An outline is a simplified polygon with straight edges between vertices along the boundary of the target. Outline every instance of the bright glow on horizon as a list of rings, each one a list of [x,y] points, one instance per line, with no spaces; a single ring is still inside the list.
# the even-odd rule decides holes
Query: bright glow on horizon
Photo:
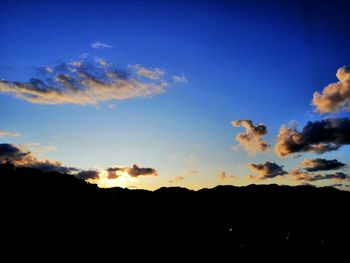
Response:
[[[75,1],[66,5],[56,1],[20,1],[2,0],[0,4],[1,14],[0,37],[0,148],[0,164],[10,159],[17,165],[71,174],[104,188],[117,186],[121,187],[155,189],[164,186],[178,186],[196,189],[224,184],[239,185],[272,183],[328,185],[339,183],[348,184],[350,152],[348,135],[349,104],[350,54],[348,45],[349,5],[341,5],[333,1],[310,1],[306,9],[302,3],[289,5],[276,1],[206,1],[200,4],[190,1],[89,1],[83,5]],[[314,170],[299,165],[307,158],[315,164]],[[108,171],[114,171],[116,179],[108,179]],[[289,178],[291,174],[300,181]]]
[[[88,179],[87,181],[90,183],[96,184],[101,188],[106,188],[119,187],[126,188],[134,185],[138,183],[139,179],[131,177],[127,172],[122,172],[118,173],[118,178],[112,179],[108,179],[108,172],[103,170],[99,172],[99,177],[101,178],[95,179]]]

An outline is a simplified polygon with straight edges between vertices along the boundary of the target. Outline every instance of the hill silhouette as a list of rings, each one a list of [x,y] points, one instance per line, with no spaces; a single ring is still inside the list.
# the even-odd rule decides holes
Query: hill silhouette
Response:
[[[82,238],[81,233],[112,237],[130,236],[203,237],[220,236],[219,242],[230,248],[280,247],[301,248],[322,248],[342,246],[349,243],[349,215],[350,193],[329,187],[319,188],[308,186],[251,185],[245,187],[223,186],[195,191],[179,187],[163,188],[153,191],[116,188],[102,189],[70,175],[53,172],[42,172],[36,169],[15,167],[10,164],[0,165],[0,207],[1,211],[0,228],[2,234],[19,238],[32,235],[53,238],[77,239]]]

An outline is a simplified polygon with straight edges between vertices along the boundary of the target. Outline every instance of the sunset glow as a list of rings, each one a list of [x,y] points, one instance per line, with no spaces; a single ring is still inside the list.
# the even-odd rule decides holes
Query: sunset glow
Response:
[[[226,184],[232,185],[269,184],[332,186],[345,190],[350,188],[349,162],[350,158],[350,93],[349,6],[329,1],[308,1],[308,6],[302,1],[184,1],[135,1],[6,1],[1,1],[0,40],[0,165],[10,163],[17,167],[25,167],[46,172],[53,171],[73,176],[104,188],[116,187],[144,189],[177,186],[197,189]]]

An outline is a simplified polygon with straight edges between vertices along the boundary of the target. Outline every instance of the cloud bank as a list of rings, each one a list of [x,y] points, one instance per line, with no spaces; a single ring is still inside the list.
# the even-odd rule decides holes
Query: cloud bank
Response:
[[[79,170],[77,168],[64,166],[61,162],[57,161],[53,161],[48,159],[40,160],[35,157],[32,153],[18,146],[11,144],[4,143],[0,145],[0,165],[8,162],[13,164],[16,166],[26,167],[39,169],[45,172],[50,171],[55,171],[63,173],[67,173],[71,174]]]
[[[335,159],[331,160],[316,158],[318,159],[310,159],[306,158],[306,160],[305,158],[301,164],[301,167],[305,169],[308,172],[320,171],[335,170],[342,168],[344,168],[346,165],[343,163],[342,163]]]
[[[90,180],[90,179],[94,180],[99,179],[100,172],[95,170],[89,170],[85,171],[82,171],[76,174],[75,176],[80,179],[86,180]]]
[[[282,126],[279,132],[275,149],[278,156],[283,157],[287,156],[291,154],[304,152],[323,153],[329,151],[337,150],[339,148],[343,145],[350,144],[350,118],[330,118],[313,122],[308,122],[301,132],[298,132],[296,125],[291,127]]]
[[[266,151],[269,147],[269,146],[262,138],[262,136],[266,135],[268,131],[267,130],[266,126],[263,124],[259,124],[255,126],[251,120],[239,120],[237,121],[232,121],[231,124],[235,127],[243,127],[247,130],[243,133],[238,133],[235,139],[236,139],[241,147],[246,150],[249,154],[254,155],[258,152],[261,151]]]
[[[117,166],[108,168],[105,170],[101,169],[87,170],[83,170],[73,167],[67,167],[62,162],[46,159],[40,160],[30,152],[26,150],[26,149],[16,145],[4,143],[5,144],[0,144],[0,166],[6,163],[10,163],[18,167],[22,167],[35,168],[45,172],[53,171],[71,175],[95,184],[100,184],[100,180],[104,180],[104,187],[106,187],[106,181],[116,179],[120,177],[124,177],[136,178],[142,176],[158,176],[157,170],[147,167],[141,167],[135,164],[131,167],[123,167]]]
[[[291,170],[288,175],[291,179],[296,181],[305,183],[306,182],[314,182],[324,180],[333,180],[345,182],[350,181],[350,179],[349,174],[346,174],[342,172],[338,172],[326,174],[322,174],[318,173],[317,174],[313,173],[305,172],[298,168]]]
[[[53,67],[48,67],[41,69],[42,78],[33,78],[26,82],[0,80],[0,93],[8,94],[31,103],[42,104],[79,104],[77,105],[97,104],[102,101],[121,100],[150,97],[163,93],[168,85],[168,81],[164,78],[166,73],[157,68],[155,69],[148,69],[139,65],[132,66],[130,73],[114,68],[111,63],[101,59],[97,59],[90,61],[86,58],[80,60],[67,63],[63,63]],[[141,75],[147,78],[142,80],[136,77]]]
[[[313,95],[312,104],[316,107],[316,111],[321,114],[330,113],[334,113],[340,111],[345,111],[350,112],[350,68],[346,66],[342,66],[344,67],[339,68],[336,74],[339,81],[336,83],[332,83],[327,86],[322,92],[323,93],[315,92]]]

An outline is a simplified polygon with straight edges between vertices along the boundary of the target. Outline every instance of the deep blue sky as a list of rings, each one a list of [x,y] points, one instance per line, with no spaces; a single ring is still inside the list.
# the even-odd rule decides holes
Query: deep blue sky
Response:
[[[84,52],[105,59],[121,68],[136,64],[151,68],[157,67],[172,73],[186,76],[188,83],[168,88],[166,93],[147,99],[135,99],[113,102],[117,107],[112,110],[107,107],[107,103],[101,103],[99,107],[71,105],[44,105],[32,104],[0,93],[0,128],[20,132],[22,136],[5,140],[16,143],[38,142],[57,145],[59,151],[47,153],[48,157],[83,168],[106,167],[115,164],[129,165],[135,163],[156,167],[162,176],[157,179],[161,185],[170,178],[195,168],[204,177],[189,179],[189,187],[209,183],[222,169],[232,174],[247,174],[238,167],[249,161],[264,161],[277,158],[272,153],[252,157],[243,152],[235,152],[230,149],[235,144],[234,137],[239,130],[231,127],[230,120],[247,119],[266,124],[270,132],[266,139],[272,144],[280,126],[294,119],[301,127],[308,121],[322,118],[312,113],[311,100],[314,91],[321,90],[328,84],[336,81],[335,73],[338,68],[350,63],[350,1],[118,1],[4,1],[0,3],[0,78],[12,81],[26,81],[33,75],[36,67],[49,66],[60,62],[75,60]],[[107,49],[93,49],[89,46],[96,40],[114,46]],[[289,169],[298,161],[292,160],[282,160]],[[348,148],[339,153],[348,158]]]

